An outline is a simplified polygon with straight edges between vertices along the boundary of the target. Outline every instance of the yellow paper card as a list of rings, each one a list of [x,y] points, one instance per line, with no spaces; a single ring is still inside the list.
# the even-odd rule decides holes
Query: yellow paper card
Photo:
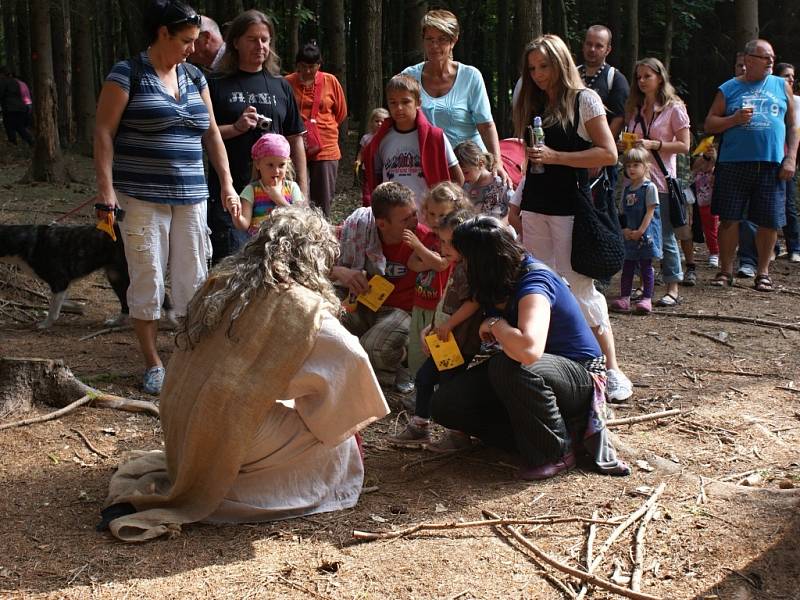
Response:
[[[373,311],[377,311],[388,297],[394,289],[395,285],[379,275],[374,275],[369,282],[370,288],[368,292],[359,295],[357,300]]]
[[[458,367],[464,363],[464,359],[451,332],[446,342],[441,340],[435,332],[425,337],[425,338],[432,357],[438,369],[442,371]]]
[[[633,148],[634,145],[638,138],[636,134],[631,132],[622,132],[622,142],[624,147],[624,151],[628,151]]]

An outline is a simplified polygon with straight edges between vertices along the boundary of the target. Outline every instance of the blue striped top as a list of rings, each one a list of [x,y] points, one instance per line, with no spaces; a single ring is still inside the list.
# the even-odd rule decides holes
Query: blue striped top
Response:
[[[208,198],[208,190],[204,171],[202,137],[210,125],[209,113],[200,93],[207,85],[205,78],[200,76],[200,91],[195,85],[186,65],[179,64],[177,68],[180,99],[176,100],[166,89],[152,67],[147,55],[144,51],[141,56],[144,67],[138,90],[123,112],[114,142],[113,179],[115,189],[140,200],[175,205],[200,203]],[[127,93],[130,88],[130,63],[123,60],[115,65],[105,80],[118,84]]]

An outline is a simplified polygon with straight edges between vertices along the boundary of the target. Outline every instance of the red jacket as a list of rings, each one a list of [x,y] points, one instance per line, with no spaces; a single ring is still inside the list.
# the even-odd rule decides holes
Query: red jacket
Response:
[[[415,122],[418,135],[423,176],[430,188],[439,182],[451,180],[445,149],[444,131],[430,123],[423,114],[422,110],[418,108]],[[391,117],[385,120],[370,142],[364,149],[363,154],[366,184],[362,194],[362,206],[371,206],[371,193],[381,182],[380,176],[376,171],[375,160],[382,140],[390,129],[395,125]]]

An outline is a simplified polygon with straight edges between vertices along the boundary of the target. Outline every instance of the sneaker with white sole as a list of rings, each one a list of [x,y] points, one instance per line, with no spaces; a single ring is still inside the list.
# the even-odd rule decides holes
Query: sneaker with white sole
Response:
[[[400,367],[397,371],[395,378],[394,385],[395,390],[400,393],[405,395],[410,394],[415,391],[415,385],[412,377],[409,371],[406,367]]]
[[[755,267],[750,265],[745,264],[740,266],[736,274],[740,278],[753,278],[756,273]]]
[[[789,262],[796,263],[800,263],[800,252],[791,252],[788,258]]]
[[[632,383],[628,377],[622,372],[616,369],[607,369],[607,379],[606,394],[610,402],[623,402],[632,396],[633,392],[633,388]]]
[[[153,366],[155,367],[148,368],[144,374],[142,388],[146,394],[155,395],[159,395],[162,388],[165,375],[165,370],[163,366]]]
[[[714,268],[718,268],[719,266],[719,256],[714,254],[713,254],[708,257],[708,266]]]
[[[410,421],[404,430],[398,434],[389,438],[389,442],[394,445],[406,447],[420,447],[427,444],[431,441],[430,427],[426,424],[417,424],[413,421]]]

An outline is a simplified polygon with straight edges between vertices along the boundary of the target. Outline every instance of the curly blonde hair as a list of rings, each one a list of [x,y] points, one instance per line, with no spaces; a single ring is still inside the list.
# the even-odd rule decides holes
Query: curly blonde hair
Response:
[[[317,293],[330,303],[332,312],[338,314],[341,306],[329,277],[330,271],[339,255],[339,247],[330,225],[320,210],[293,206],[277,208],[270,213],[254,237],[249,240],[240,252],[226,258],[212,271],[206,284],[194,295],[187,308],[187,314],[176,335],[176,345],[191,348],[205,336],[227,321],[227,334],[229,338],[236,319],[241,316],[256,295],[278,292],[297,284]]]

